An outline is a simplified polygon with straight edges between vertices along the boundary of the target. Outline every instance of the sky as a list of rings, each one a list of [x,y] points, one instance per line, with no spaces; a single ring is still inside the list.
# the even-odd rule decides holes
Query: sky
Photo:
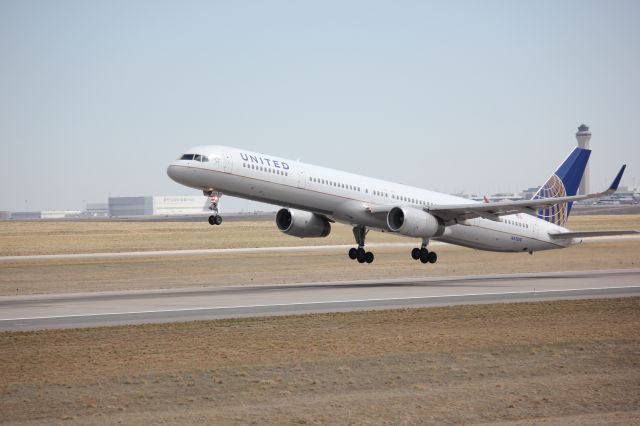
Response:
[[[228,145],[440,191],[477,193],[514,192],[542,184],[575,145],[576,126],[586,122],[592,129],[591,189],[606,188],[623,162],[629,164],[622,184],[640,185],[640,17],[639,1],[355,1],[73,1],[0,0],[0,210],[82,209],[85,202],[106,202],[108,196],[177,195],[199,193],[174,183],[166,175],[166,166],[190,146],[206,144]],[[257,208],[255,204],[226,197],[220,207],[232,211]]]

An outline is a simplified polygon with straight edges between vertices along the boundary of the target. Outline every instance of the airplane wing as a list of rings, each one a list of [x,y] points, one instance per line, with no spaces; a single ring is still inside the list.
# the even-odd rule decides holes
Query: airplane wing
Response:
[[[640,234],[640,231],[630,230],[623,230],[619,231],[582,231],[559,233],[549,233],[549,236],[555,239],[584,238],[594,237],[628,235]]]
[[[558,204],[578,201],[590,199],[601,198],[613,194],[617,189],[625,169],[627,165],[623,165],[619,172],[609,188],[603,192],[585,195],[580,195],[550,198],[545,198],[517,201],[504,201],[491,203],[476,203],[453,205],[439,205],[427,207],[424,210],[440,218],[446,222],[456,222],[479,217],[492,220],[498,220],[499,216],[510,215],[518,213],[523,213],[537,216],[538,209],[549,207]]]

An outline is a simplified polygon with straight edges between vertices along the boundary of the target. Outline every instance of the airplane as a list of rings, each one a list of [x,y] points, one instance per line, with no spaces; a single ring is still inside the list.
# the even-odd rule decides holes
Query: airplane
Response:
[[[285,234],[301,238],[325,238],[331,233],[331,224],[337,222],[352,226],[356,245],[348,251],[349,258],[360,263],[373,263],[374,253],[365,249],[365,238],[370,229],[422,240],[421,245],[411,250],[411,258],[425,264],[437,262],[437,254],[427,248],[431,240],[477,249],[498,252],[523,252],[531,254],[537,251],[565,248],[581,242],[588,237],[634,234],[638,231],[571,231],[565,228],[574,202],[608,196],[616,192],[626,166],[622,166],[609,188],[602,192],[576,196],[591,150],[576,147],[530,200],[490,202],[475,202],[464,198],[414,187],[226,146],[213,146],[192,147],[168,166],[167,173],[171,179],[185,186],[201,190],[205,196],[212,197],[212,215],[207,219],[211,225],[219,225],[223,222],[218,210],[218,200],[222,194],[281,206],[275,217],[277,228]]]

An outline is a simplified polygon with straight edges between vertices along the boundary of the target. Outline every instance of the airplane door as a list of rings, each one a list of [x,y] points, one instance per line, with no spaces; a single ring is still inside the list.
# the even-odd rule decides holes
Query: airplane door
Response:
[[[224,159],[224,172],[227,173],[231,173],[232,171],[232,167],[233,163],[232,161],[232,157],[230,153],[226,153]]]
[[[298,177],[298,187],[301,188],[305,188],[306,183],[305,180],[305,175],[304,171],[300,171]]]

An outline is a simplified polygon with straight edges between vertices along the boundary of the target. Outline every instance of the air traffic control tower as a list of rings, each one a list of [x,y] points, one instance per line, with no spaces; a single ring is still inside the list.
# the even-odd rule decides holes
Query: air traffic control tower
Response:
[[[582,148],[589,149],[591,134],[589,127],[583,124],[578,127],[578,132],[576,133],[576,137],[579,147]],[[582,195],[589,194],[590,189],[589,170],[589,164],[587,163],[582,180],[581,181],[578,192],[578,195]]]

